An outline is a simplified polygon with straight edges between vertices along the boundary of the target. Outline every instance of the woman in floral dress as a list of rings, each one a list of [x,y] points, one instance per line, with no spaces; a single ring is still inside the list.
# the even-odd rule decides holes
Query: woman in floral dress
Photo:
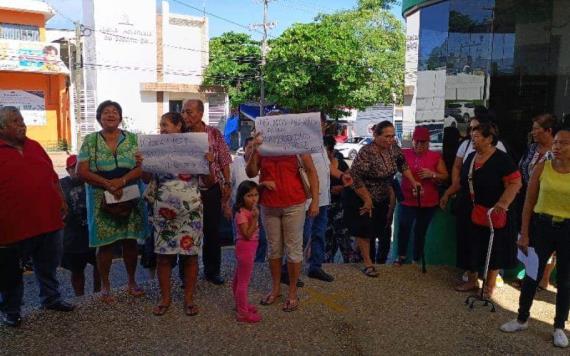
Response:
[[[204,176],[185,174],[159,174],[151,175],[145,172],[142,178],[150,182],[145,195],[153,206],[152,223],[154,227],[155,249],[157,256],[157,272],[161,293],[161,299],[152,311],[154,315],[161,316],[165,314],[171,303],[171,284],[170,277],[175,258],[179,255],[184,271],[184,313],[189,316],[198,314],[198,308],[193,302],[193,296],[198,274],[198,256],[202,247],[203,239],[203,212],[202,203],[198,187],[200,180],[208,180],[211,176]],[[161,134],[183,133],[187,131],[182,116],[177,113],[168,113],[161,116],[160,129]],[[211,161],[211,155],[207,153],[206,158]],[[136,157],[142,162],[142,156]]]

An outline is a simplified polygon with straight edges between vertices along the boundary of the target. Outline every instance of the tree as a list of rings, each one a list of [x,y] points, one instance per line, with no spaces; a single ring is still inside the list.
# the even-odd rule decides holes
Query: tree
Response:
[[[265,75],[270,100],[295,111],[321,110],[335,117],[341,116],[344,112],[338,109],[345,107],[361,109],[379,102],[392,103],[394,99],[401,100],[403,92],[405,37],[401,22],[387,11],[373,6],[368,6],[354,10],[340,12],[330,15],[320,15],[313,23],[293,25],[278,38],[270,43],[271,51],[269,52]],[[381,1],[360,1],[368,4]]]
[[[242,103],[253,100],[257,100],[259,93],[259,64],[261,60],[261,54],[259,43],[253,40],[249,35],[240,33],[228,32],[210,40],[210,52],[209,65],[205,73],[204,84],[211,85],[221,85],[225,87],[229,96],[231,107],[235,107]]]

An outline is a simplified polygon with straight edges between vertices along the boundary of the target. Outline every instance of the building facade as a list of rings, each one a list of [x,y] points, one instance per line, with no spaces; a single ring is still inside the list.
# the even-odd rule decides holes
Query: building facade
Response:
[[[156,0],[83,0],[84,29],[83,68],[84,94],[81,131],[82,136],[99,128],[95,120],[95,109],[97,104],[107,99],[119,102],[123,109],[124,125],[127,130],[143,133],[157,133],[160,116],[169,111],[180,111],[183,100],[191,98],[201,99],[205,105],[205,121],[215,125],[228,114],[229,101],[222,87],[202,85],[204,73],[209,61],[208,46],[208,18],[174,14],[169,11],[168,2],[163,1],[158,8]]]
[[[69,110],[69,71],[61,60],[59,44],[46,42],[45,22],[55,14],[45,2],[33,0],[0,0],[0,106],[16,106],[21,110],[28,129],[27,136],[38,141],[47,149],[66,149],[69,144],[71,137]]]
[[[453,119],[461,129],[466,126],[466,119],[472,115],[475,105],[484,105],[495,112],[502,137],[516,153],[521,153],[526,146],[533,116],[543,112],[553,113],[561,119],[570,113],[570,11],[570,2],[565,0],[540,0],[526,1],[504,0],[447,0],[443,1],[425,0],[403,0],[403,11],[407,24],[406,70],[403,126],[408,132],[415,124]]]

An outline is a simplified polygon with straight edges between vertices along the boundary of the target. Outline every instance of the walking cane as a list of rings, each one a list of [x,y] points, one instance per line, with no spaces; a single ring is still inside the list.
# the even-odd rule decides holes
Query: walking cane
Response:
[[[470,296],[466,299],[465,303],[472,311],[474,308],[474,303],[478,301],[483,303],[483,306],[491,306],[491,312],[495,312],[495,306],[493,302],[489,299],[484,296],[484,292],[487,282],[487,276],[490,260],[494,238],[494,229],[491,217],[491,215],[495,208],[491,208],[487,213],[488,221],[489,221],[490,235],[486,258],[483,279],[483,283],[480,294],[475,294]]]
[[[425,255],[425,242],[426,244],[425,237],[426,237],[424,234],[423,238],[422,236],[423,240],[421,255],[422,265],[422,273],[427,273]],[[421,188],[417,187],[416,188],[416,196],[418,205],[418,209],[421,209],[422,206],[421,201]],[[417,218],[416,220],[416,225],[417,223]]]

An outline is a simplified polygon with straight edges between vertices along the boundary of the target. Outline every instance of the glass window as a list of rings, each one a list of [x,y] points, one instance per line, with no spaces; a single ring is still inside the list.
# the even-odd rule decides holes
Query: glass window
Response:
[[[14,40],[29,41],[40,41],[39,29],[37,26],[33,26],[16,24],[0,23],[0,39]]]

